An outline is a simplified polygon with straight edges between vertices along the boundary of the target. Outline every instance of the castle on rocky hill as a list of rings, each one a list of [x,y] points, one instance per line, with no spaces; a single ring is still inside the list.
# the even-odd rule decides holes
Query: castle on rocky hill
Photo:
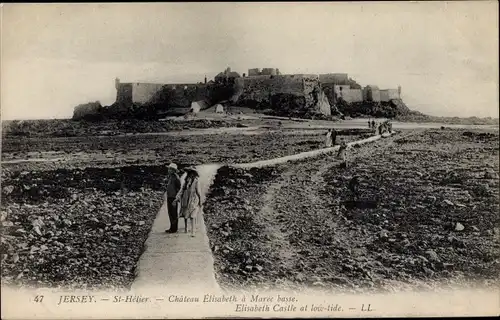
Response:
[[[381,89],[375,85],[369,85],[362,87],[349,77],[347,73],[305,74],[282,74],[278,68],[252,68],[241,75],[228,67],[208,82],[206,76],[203,81],[196,83],[168,84],[160,83],[123,83],[118,79],[114,80],[117,93],[115,105],[123,109],[133,105],[158,105],[189,108],[193,103],[203,101],[206,106],[223,101],[234,105],[254,107],[261,109],[272,109],[276,111],[306,113],[317,113],[325,115],[330,115],[337,104],[342,102],[351,103],[373,102],[378,103],[401,99],[401,87],[388,89]]]

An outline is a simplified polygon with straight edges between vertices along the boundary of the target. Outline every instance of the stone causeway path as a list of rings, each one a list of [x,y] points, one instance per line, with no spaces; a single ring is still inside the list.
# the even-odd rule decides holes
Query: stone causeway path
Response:
[[[194,288],[203,292],[217,293],[221,291],[215,278],[214,261],[210,247],[204,220],[201,214],[198,220],[198,227],[195,237],[191,237],[190,233],[184,233],[184,219],[179,219],[179,232],[175,234],[168,234],[164,231],[170,227],[166,206],[162,206],[157,215],[146,243],[146,248],[140,259],[136,269],[136,278],[132,286],[132,290],[159,288],[174,292],[193,291]],[[315,157],[323,154],[338,151],[339,145],[329,148],[325,148],[274,159],[260,161],[252,163],[238,164],[232,165],[236,167],[245,168],[269,166],[302,159]],[[205,197],[220,165],[216,164],[198,166],[203,194]],[[348,143],[349,146],[372,142],[384,137],[390,136],[390,134],[384,134],[370,137],[365,139]]]

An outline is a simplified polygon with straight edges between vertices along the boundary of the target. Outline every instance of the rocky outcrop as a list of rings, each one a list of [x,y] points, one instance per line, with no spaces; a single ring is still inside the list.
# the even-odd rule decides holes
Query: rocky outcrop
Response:
[[[282,116],[307,117],[315,115],[322,115],[327,116],[331,115],[331,109],[327,98],[322,90],[317,76],[311,75],[282,75],[278,76],[261,76],[242,78],[238,79],[235,85],[235,93],[232,99],[237,106],[243,106],[253,108],[259,110],[265,110],[270,114]]]
[[[354,117],[369,116],[373,117],[394,118],[402,116],[406,116],[414,113],[414,111],[410,110],[404,103],[401,99],[396,99],[386,102],[377,102],[369,101],[357,102],[349,103],[341,100],[336,103],[336,106],[340,112],[347,116]]]
[[[100,112],[102,108],[102,104],[98,101],[94,101],[96,102],[90,102],[85,104],[81,104],[75,107],[74,110],[72,119],[75,120],[89,120],[94,118],[98,118],[102,117]]]
[[[390,103],[395,110],[396,110],[397,116],[404,116],[412,114],[415,111],[410,110],[406,105],[401,99],[393,99],[395,100],[391,100]]]
[[[321,90],[319,93],[318,107],[321,114],[326,115],[332,115],[334,111],[331,106],[325,93]]]

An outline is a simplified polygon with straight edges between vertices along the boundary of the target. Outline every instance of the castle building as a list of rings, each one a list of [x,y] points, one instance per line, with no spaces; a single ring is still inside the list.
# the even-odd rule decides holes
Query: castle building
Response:
[[[141,105],[145,105],[158,102],[162,100],[164,95],[169,91],[179,99],[198,101],[203,99],[207,93],[207,85],[202,83],[171,84],[159,83],[146,83],[142,82],[128,83],[122,83],[117,77],[115,80],[115,87],[117,91],[116,99],[116,103],[126,106],[130,106],[134,104]]]
[[[223,72],[221,72],[215,76],[215,82],[220,83],[234,83],[235,79],[242,77],[236,72],[231,71],[231,68],[229,67]]]
[[[251,68],[253,69],[248,69],[248,76],[262,76],[266,75],[271,76],[281,75],[281,74],[278,68],[263,68],[262,70],[259,68]]]
[[[380,90],[378,86],[374,85],[368,85],[364,87],[363,92],[363,101],[367,101],[380,102],[381,100]]]

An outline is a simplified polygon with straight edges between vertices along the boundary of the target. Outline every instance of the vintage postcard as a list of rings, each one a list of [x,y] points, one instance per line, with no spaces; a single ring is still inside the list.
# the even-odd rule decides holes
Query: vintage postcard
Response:
[[[499,315],[500,236],[499,197],[498,1],[427,2],[370,2],[100,3],[5,4],[1,5],[1,283],[1,319],[278,318],[338,318]]]

